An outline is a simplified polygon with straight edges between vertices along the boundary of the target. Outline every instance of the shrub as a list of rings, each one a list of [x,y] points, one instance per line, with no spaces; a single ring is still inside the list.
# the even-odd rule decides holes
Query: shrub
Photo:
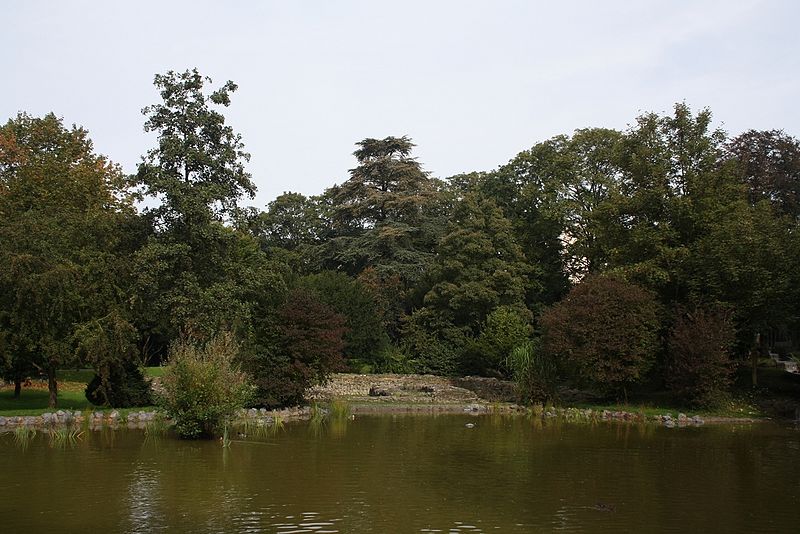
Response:
[[[604,394],[627,395],[627,388],[641,380],[654,362],[659,343],[659,306],[652,293],[638,286],[613,277],[592,275],[571,289],[563,300],[546,310],[541,317],[544,354],[557,360],[562,367],[582,385],[591,387]]]
[[[152,402],[149,382],[145,378],[141,369],[133,361],[127,361],[116,365],[112,365],[95,375],[86,388],[85,392],[86,398],[94,405],[105,405],[116,408],[121,408],[141,406],[149,406]]]
[[[544,404],[554,400],[556,396],[557,366],[555,361],[541,351],[538,340],[526,342],[514,348],[510,353],[507,359],[506,365],[510,369],[516,385],[518,400],[523,403],[528,404],[539,403]]]
[[[529,323],[530,313],[527,309],[509,306],[500,306],[490,312],[483,324],[479,337],[470,350],[467,350],[462,368],[465,374],[474,374],[504,378],[508,376],[510,369],[506,366],[511,351],[516,347],[526,342],[533,331]]]
[[[449,375],[455,374],[460,365],[463,354],[470,340],[464,329],[455,326],[436,311],[429,308],[423,308],[416,311],[406,319],[403,328],[403,349],[409,356],[410,362],[415,372],[424,374]]]
[[[735,330],[731,322],[729,314],[722,310],[698,308],[690,312],[682,309],[677,310],[677,316],[669,336],[668,345],[667,385],[676,395],[680,401],[692,406],[707,407],[719,406],[726,400],[733,379],[734,365],[728,354],[735,341]]]
[[[272,354],[265,354],[253,359],[252,372],[257,389],[256,404],[271,407],[291,405],[302,403],[307,388],[325,381],[330,373],[345,370],[343,351],[345,344],[343,337],[347,331],[344,318],[331,307],[320,301],[315,293],[304,289],[295,289],[289,293],[287,300],[278,311],[278,340]]]
[[[313,291],[318,295],[320,301],[326,304],[344,317],[347,329],[344,335],[344,356],[357,367],[365,364],[375,367],[382,352],[390,343],[383,320],[383,311],[372,292],[360,281],[340,272],[325,271],[318,274],[307,276],[300,280],[299,285],[303,288]]]
[[[159,402],[169,417],[173,419],[177,433],[183,438],[192,439],[211,436],[230,420],[237,410],[248,403],[252,394],[252,388],[245,375],[234,362],[239,350],[238,346],[231,333],[224,333],[214,337],[205,344],[197,344],[183,338],[170,347],[169,361],[162,378],[163,391],[159,396]]]

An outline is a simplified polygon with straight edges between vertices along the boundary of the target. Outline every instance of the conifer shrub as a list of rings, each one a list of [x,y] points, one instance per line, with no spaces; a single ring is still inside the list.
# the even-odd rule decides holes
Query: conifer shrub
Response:
[[[129,360],[108,366],[95,375],[85,389],[86,398],[93,404],[118,408],[145,406],[152,404],[152,399],[149,382],[145,378],[142,371],[137,364]]]

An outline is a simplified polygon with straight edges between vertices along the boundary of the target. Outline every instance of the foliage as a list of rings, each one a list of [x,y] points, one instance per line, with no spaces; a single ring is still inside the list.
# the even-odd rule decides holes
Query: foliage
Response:
[[[150,405],[152,401],[150,394],[150,384],[145,379],[136,362],[137,349],[135,345],[137,334],[136,329],[115,310],[105,316],[82,324],[76,329],[77,351],[81,361],[92,366],[96,372],[86,389],[86,398],[95,405],[111,406],[119,408]]]
[[[311,386],[324,382],[331,372],[344,370],[345,363],[343,352],[345,345],[343,337],[346,331],[345,318],[319,299],[314,292],[302,289],[293,289],[289,294],[286,301],[277,312],[278,321],[276,327],[278,334],[277,347],[274,354],[262,355],[252,360],[251,372],[257,389],[255,404],[271,407],[299,404],[304,400],[305,391]]]
[[[153,404],[150,389],[150,383],[145,379],[141,369],[133,362],[129,360],[121,364],[111,366],[104,371],[104,375],[96,374],[87,386],[85,391],[86,397],[92,404],[120,408],[146,406]]]
[[[608,276],[590,275],[572,289],[564,299],[544,312],[540,320],[543,331],[543,351],[545,356],[556,359],[563,368],[581,384],[593,387],[605,394],[623,395],[627,389],[641,380],[654,363],[659,344],[659,306],[652,293],[633,284]]]
[[[228,125],[218,108],[228,106],[236,85],[229,81],[208,94],[204,86],[212,81],[193,70],[181,73],[171,72],[154,77],[163,102],[144,108],[145,130],[158,134],[158,146],[149,151],[138,168],[136,178],[146,194],[159,198],[160,204],[145,211],[145,218],[152,223],[152,233],[144,246],[137,251],[133,263],[135,320],[140,330],[155,340],[174,340],[182,330],[207,339],[221,330],[232,330],[249,344],[263,342],[263,333],[257,323],[281,301],[285,290],[281,274],[283,268],[264,255],[257,240],[224,224],[237,218],[239,200],[243,195],[254,196],[255,188],[244,166],[249,157],[238,134]]]
[[[177,341],[170,347],[169,364],[161,380],[163,391],[156,400],[175,423],[175,428],[179,436],[188,439],[208,437],[221,430],[225,423],[235,414],[236,410],[246,405],[252,397],[252,387],[247,378],[235,362],[239,351],[238,344],[230,333],[222,333],[203,343],[198,343],[186,338]]]
[[[510,370],[506,365],[510,354],[514,348],[525,343],[533,332],[530,325],[530,313],[527,309],[518,307],[501,306],[496,308],[488,315],[478,338],[469,346],[462,359],[460,372],[470,375],[493,376],[504,378],[508,376]]]
[[[457,327],[429,308],[423,308],[414,312],[407,320],[402,330],[403,350],[408,354],[408,358],[413,367],[415,372],[424,374],[453,375],[460,368],[461,359],[469,341],[468,333],[462,328]]]
[[[527,404],[539,403],[544,404],[553,401],[556,395],[556,384],[558,373],[556,361],[541,350],[539,339],[527,341],[515,347],[508,356],[506,365],[511,371],[520,401]]]
[[[87,131],[77,127],[67,128],[53,113],[37,119],[21,113],[0,128],[0,267],[0,332],[11,356],[9,367],[19,373],[36,368],[48,374],[51,406],[55,407],[57,400],[56,368],[74,363],[74,327],[120,305],[124,298],[126,256],[133,239],[122,232],[132,229],[133,207],[121,169],[94,153]]]
[[[726,400],[733,379],[734,365],[730,357],[730,351],[735,338],[735,331],[731,322],[730,314],[720,309],[696,308],[690,311],[679,309],[668,339],[669,361],[667,371],[667,384],[681,402],[698,407],[718,407]]]
[[[526,292],[530,286],[537,283],[535,268],[526,262],[521,249],[515,241],[511,225],[494,202],[469,195],[457,204],[451,221],[449,233],[442,238],[437,247],[437,259],[430,274],[432,285],[424,298],[425,307],[446,318],[459,327],[464,327],[473,334],[477,334],[488,315],[498,306],[523,306]]]
[[[380,356],[389,344],[383,321],[383,317],[376,296],[360,280],[349,277],[343,273],[325,271],[299,279],[298,283],[300,287],[314,292],[322,302],[329,306],[345,319],[346,330],[344,334],[344,355],[354,369],[364,365],[375,367],[379,366]]]
[[[780,215],[788,215],[796,219],[800,216],[800,141],[779,130],[765,131],[749,130],[729,141],[726,146],[728,156],[736,161],[740,179],[747,187],[749,201],[754,204],[766,199]]]

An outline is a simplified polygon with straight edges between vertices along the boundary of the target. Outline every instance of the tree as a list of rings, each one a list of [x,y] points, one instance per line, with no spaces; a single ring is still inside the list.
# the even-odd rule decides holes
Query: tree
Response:
[[[237,86],[230,81],[208,94],[204,87],[212,81],[195,71],[171,72],[155,76],[155,85],[160,91],[163,102],[144,108],[146,130],[158,134],[158,146],[149,151],[138,168],[137,177],[146,194],[158,197],[162,203],[144,213],[153,224],[153,233],[145,246],[138,251],[134,262],[137,292],[137,321],[145,335],[167,342],[186,330],[206,339],[223,330],[232,330],[245,339],[252,341],[256,309],[260,315],[281,301],[284,289],[280,266],[269,260],[253,238],[225,225],[236,218],[238,203],[243,195],[253,196],[255,188],[244,166],[249,157],[238,134],[228,125],[217,107],[227,107]]]
[[[525,296],[530,286],[538,284],[536,269],[527,263],[521,249],[515,240],[511,224],[493,201],[479,198],[475,195],[468,195],[458,203],[452,216],[449,231],[440,241],[437,248],[437,258],[429,276],[431,285],[424,298],[424,305],[442,315],[458,327],[465,327],[474,334],[478,334],[483,323],[491,312],[499,306],[516,306],[524,309]]]
[[[342,273],[326,271],[316,274],[299,279],[298,287],[313,291],[321,301],[334,310],[344,318],[346,329],[344,336],[344,355],[353,369],[359,371],[365,366],[373,370],[380,368],[380,359],[389,342],[383,320],[383,315],[374,294],[357,279],[353,279]]]
[[[735,330],[731,321],[730,314],[721,309],[697,308],[692,310],[678,309],[675,322],[670,332],[668,343],[669,353],[667,383],[680,400],[690,405],[704,407],[719,406],[727,397],[732,380],[734,366],[729,354],[735,339]]]
[[[324,196],[328,202],[332,233],[331,238],[323,244],[320,253],[321,267],[330,270],[342,270],[354,276],[371,267],[382,278],[400,277],[406,289],[419,281],[433,258],[433,249],[443,223],[443,214],[437,210],[437,183],[422,170],[420,165],[410,154],[414,145],[408,137],[388,137],[384,139],[366,139],[358,143],[359,149],[354,152],[359,165],[350,171],[350,178],[340,185],[329,189]]]
[[[729,141],[726,145],[727,156],[737,161],[740,179],[747,187],[749,200],[753,205],[764,199],[771,204],[779,214],[792,216],[796,221],[800,214],[800,141],[779,130],[763,131],[750,130]]]
[[[345,318],[320,300],[314,292],[303,289],[294,289],[289,292],[286,302],[279,308],[277,315],[277,350],[269,357],[261,357],[252,371],[257,389],[256,404],[272,407],[299,404],[303,401],[306,390],[310,387],[324,382],[331,373],[344,370],[345,360],[343,352],[345,345],[343,337],[347,331]]]
[[[150,150],[139,165],[137,177],[148,195],[162,197],[163,201],[159,207],[150,210],[150,214],[157,222],[157,226],[171,229],[192,242],[211,220],[222,220],[235,214],[239,198],[244,194],[254,197],[255,187],[243,164],[250,159],[239,136],[226,124],[224,116],[211,106],[230,106],[230,94],[237,90],[237,85],[228,80],[223,86],[207,95],[203,91],[205,83],[213,83],[210,78],[201,76],[195,68],[181,73],[170,71],[155,76],[154,84],[160,91],[162,102],[144,108],[142,112],[148,117],[145,123],[145,131],[158,134],[158,147]]]
[[[74,126],[68,130],[53,113],[37,119],[21,113],[0,128],[0,278],[0,325],[12,357],[11,368],[20,373],[32,366],[47,374],[51,408],[57,405],[56,368],[75,362],[76,327],[124,306],[127,247],[131,244],[124,233],[134,213],[126,182],[119,168],[94,152],[86,130]]]
[[[659,346],[659,305],[652,293],[633,284],[609,276],[591,275],[572,288],[565,298],[545,311],[539,320],[544,333],[542,349],[545,357],[555,359],[566,372],[577,380],[579,384],[592,387],[605,394],[626,396],[628,388],[640,381],[654,364]]]
[[[605,205],[619,183],[618,151],[622,134],[614,130],[595,128],[577,130],[570,136],[561,135],[541,143],[519,154],[509,163],[483,179],[481,188],[487,196],[496,200],[522,236],[521,243],[527,256],[543,264],[546,268],[548,282],[558,288],[565,288],[564,275],[575,282],[589,273],[602,272],[607,264]],[[554,292],[548,299],[562,296]]]

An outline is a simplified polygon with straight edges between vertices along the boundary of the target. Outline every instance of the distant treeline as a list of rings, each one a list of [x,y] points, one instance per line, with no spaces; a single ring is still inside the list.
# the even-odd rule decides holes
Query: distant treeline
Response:
[[[261,210],[239,205],[255,193],[242,140],[221,115],[236,87],[231,81],[211,91],[210,81],[195,70],[155,76],[162,101],[144,109],[146,129],[159,139],[130,177],[95,151],[85,129],[66,126],[53,114],[38,118],[21,113],[0,128],[0,356],[3,376],[15,382],[40,373],[48,376],[55,403],[55,369],[80,365],[96,368],[102,389],[113,391],[131,364],[158,364],[178,339],[209,340],[218,332],[232,332],[239,341],[241,364],[257,387],[256,404],[272,406],[300,401],[305,387],[335,370],[510,376],[525,371],[530,392],[549,388],[536,380],[551,373],[616,394],[656,373],[667,387],[683,388],[675,376],[692,377],[692,368],[707,360],[716,369],[753,352],[771,329],[792,329],[800,313],[800,142],[780,131],[749,131],[734,138],[711,128],[711,111],[694,112],[681,102],[670,115],[644,114],[625,131],[592,127],[543,141],[495,169],[443,178],[432,177],[413,156],[408,136],[360,140],[349,176],[314,197],[285,192]],[[147,196],[147,210],[135,208]]]

